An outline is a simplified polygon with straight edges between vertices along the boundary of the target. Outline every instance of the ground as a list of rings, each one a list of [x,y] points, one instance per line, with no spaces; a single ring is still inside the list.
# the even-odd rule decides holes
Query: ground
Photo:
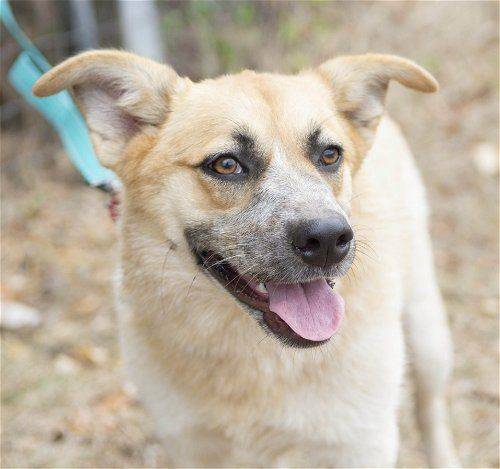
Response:
[[[235,47],[234,55],[259,68],[293,70],[336,54],[372,51],[397,53],[414,59],[430,70],[442,84],[440,93],[432,96],[416,94],[397,86],[392,87],[387,105],[392,116],[402,124],[426,183],[432,212],[431,223],[439,280],[447,306],[455,347],[455,370],[449,392],[452,426],[461,460],[465,467],[498,467],[498,173],[485,164],[490,154],[497,162],[498,124],[498,6],[497,2],[377,3],[348,3],[289,4],[277,42],[258,34],[259,24],[246,24],[243,44]],[[41,312],[42,324],[33,330],[2,331],[2,467],[157,467],[162,465],[162,450],[154,438],[150,422],[121,371],[111,286],[117,250],[115,227],[106,214],[106,195],[83,185],[67,161],[55,135],[34,112],[24,109],[22,129],[8,128],[2,136],[2,298],[29,304]],[[425,465],[411,407],[412,386],[409,378],[401,413],[402,445],[399,464],[402,468]],[[238,36],[238,24],[251,14],[244,11],[236,19],[224,17],[226,40]],[[176,59],[182,72],[188,73],[194,66]],[[213,73],[206,63],[197,73]]]

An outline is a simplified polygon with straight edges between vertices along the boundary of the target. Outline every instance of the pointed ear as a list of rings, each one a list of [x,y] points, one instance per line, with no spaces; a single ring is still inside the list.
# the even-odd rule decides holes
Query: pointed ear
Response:
[[[112,168],[118,163],[128,141],[138,133],[160,125],[166,120],[169,110],[169,104],[173,95],[187,81],[180,78],[172,68],[127,52],[111,50],[99,50],[82,53],[63,62],[42,76],[33,87],[33,92],[36,96],[45,97],[67,89],[71,90],[88,123],[90,134],[97,156],[105,166]]]
[[[423,92],[436,92],[439,85],[432,75],[412,61],[397,56],[378,54],[367,54],[354,56],[342,56],[323,63],[318,69],[319,73],[331,86],[333,90],[335,104],[340,112],[344,114],[365,136],[372,136],[384,111],[384,101],[389,83],[392,79],[409,88]]]

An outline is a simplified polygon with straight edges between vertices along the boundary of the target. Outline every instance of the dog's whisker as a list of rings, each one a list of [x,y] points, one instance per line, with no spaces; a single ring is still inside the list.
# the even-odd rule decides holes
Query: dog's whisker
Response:
[[[196,273],[193,278],[188,288],[188,290],[185,298],[186,300],[189,296],[192,286],[193,286],[196,279],[198,275],[198,273]]]
[[[163,315],[166,315],[164,300],[165,277],[165,271],[166,265],[169,255],[172,251],[173,247],[174,246],[170,245],[166,253],[162,264],[161,273],[161,282],[159,294],[159,298],[162,311]]]

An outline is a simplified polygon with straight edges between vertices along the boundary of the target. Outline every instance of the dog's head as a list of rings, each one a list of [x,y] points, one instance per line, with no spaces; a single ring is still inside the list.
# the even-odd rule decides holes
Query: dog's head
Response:
[[[389,81],[393,79],[411,88],[426,92],[436,91],[437,83],[426,71],[409,61],[395,56],[379,55],[340,57],[293,76],[246,72],[196,83],[178,76],[171,68],[131,54],[115,51],[86,52],[64,62],[41,78],[34,88],[35,95],[46,96],[67,88],[72,90],[86,117],[97,154],[103,163],[115,171],[124,182],[128,208],[141,216],[146,224],[189,253],[195,265],[213,279],[213,288],[223,288],[266,329],[288,343],[300,346],[317,345],[329,339],[338,327],[344,307],[342,298],[333,290],[334,279],[348,272],[356,247],[356,239],[349,221],[352,179],[369,149],[383,110],[383,103]]]

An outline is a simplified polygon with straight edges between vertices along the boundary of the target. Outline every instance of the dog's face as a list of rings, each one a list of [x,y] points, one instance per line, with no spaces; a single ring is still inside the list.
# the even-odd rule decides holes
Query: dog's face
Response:
[[[271,302],[279,295],[295,295],[302,301],[308,297],[302,290],[302,285],[313,282],[323,296],[337,300],[325,279],[338,277],[347,271],[353,259],[355,244],[347,213],[350,196],[350,180],[354,164],[360,157],[349,133],[349,127],[335,114],[328,88],[315,76],[278,77],[248,73],[199,84],[175,107],[158,144],[160,148],[176,148],[171,156],[176,182],[170,186],[176,195],[181,188],[190,197],[175,200],[174,193],[169,198],[178,207],[186,240],[200,266],[240,302],[266,327],[291,341],[302,344],[315,344],[327,339],[338,323],[337,317],[322,332],[306,330],[304,325],[283,323],[272,309],[280,309]],[[182,135],[182,144],[179,148],[174,141]]]
[[[368,150],[383,109],[383,101],[388,82],[392,78],[420,91],[432,91],[437,86],[431,76],[411,62],[390,56],[373,56],[342,58],[327,62],[317,69],[290,76],[245,72],[195,84],[179,77],[170,68],[124,53],[105,51],[84,54],[68,61],[46,75],[34,90],[40,95],[47,95],[66,87],[72,87],[87,117],[97,152],[105,163],[119,174],[124,183],[129,206],[136,208],[147,221],[190,256],[190,261],[213,280],[214,288],[223,287],[226,294],[231,296],[266,329],[288,344],[305,347],[325,343],[338,328],[344,309],[343,299],[333,290],[334,280],[347,272],[354,258],[356,241],[349,219],[352,179]]]

